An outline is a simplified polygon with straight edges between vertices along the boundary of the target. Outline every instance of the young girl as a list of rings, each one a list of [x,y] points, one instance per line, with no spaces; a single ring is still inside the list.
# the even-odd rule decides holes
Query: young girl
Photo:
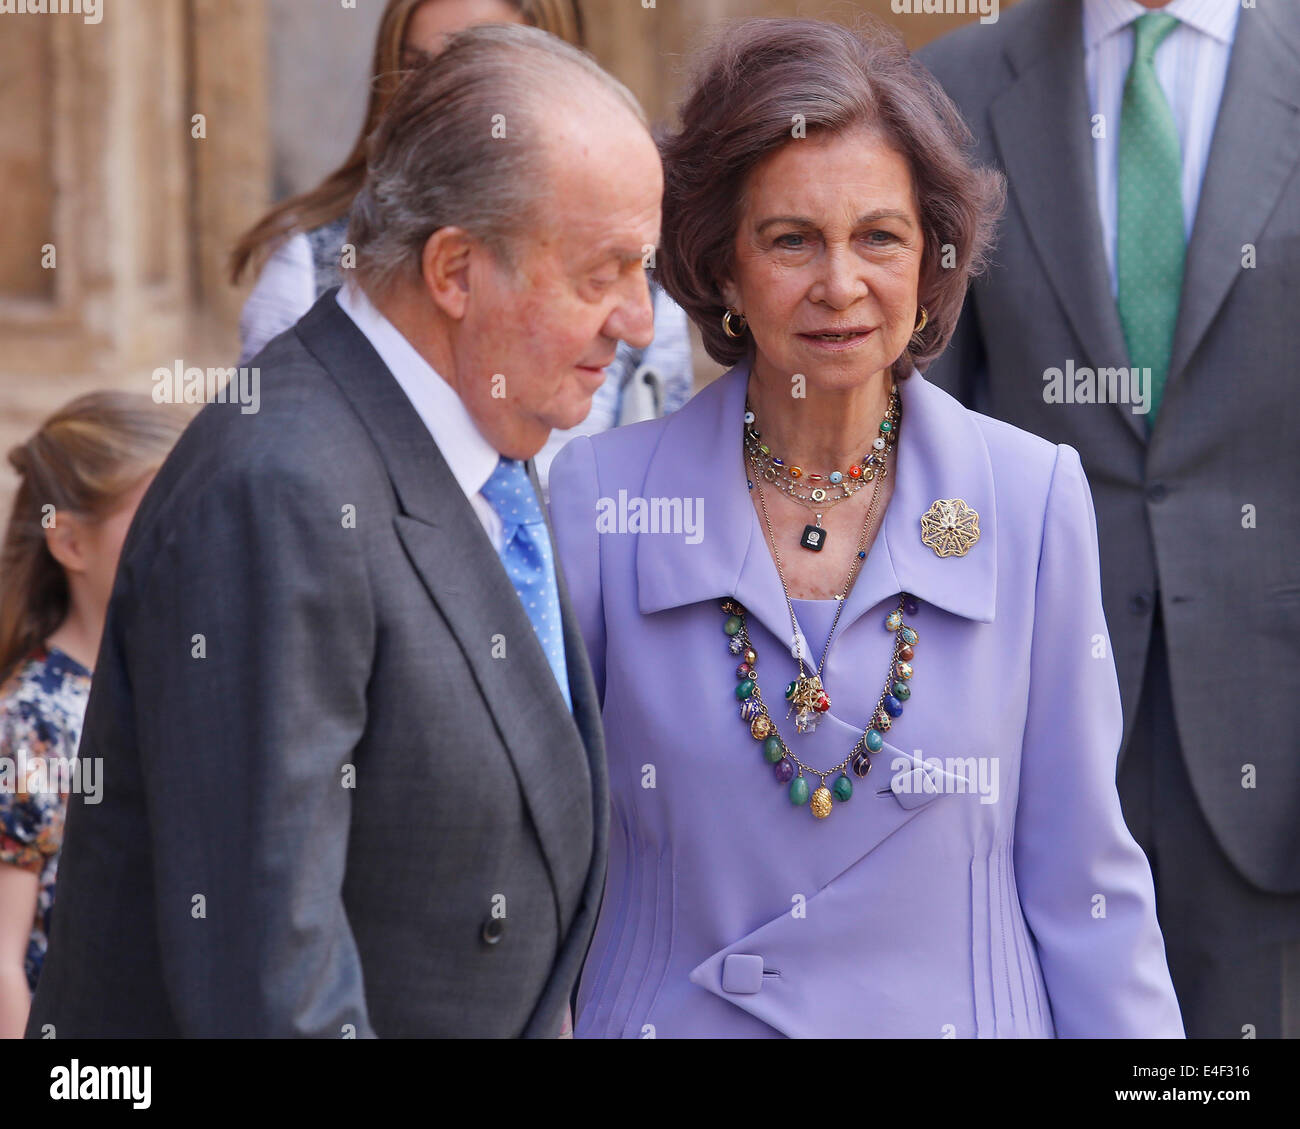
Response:
[[[50,417],[28,441],[10,450],[8,458],[20,481],[0,554],[0,1036],[21,1038],[46,948],[69,781],[119,553],[137,505],[182,428],[185,419],[141,396],[99,391],[78,398]]]

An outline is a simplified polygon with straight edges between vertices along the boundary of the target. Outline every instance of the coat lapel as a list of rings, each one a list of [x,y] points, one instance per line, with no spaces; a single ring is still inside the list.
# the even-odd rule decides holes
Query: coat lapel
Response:
[[[1015,79],[990,105],[990,122],[1015,205],[1066,315],[1086,354],[1076,362],[1098,366],[1128,366],[1128,351],[1110,283],[1096,194],[1091,117],[1086,84],[1080,10],[1076,2],[1039,4],[1004,50]],[[1134,434],[1146,442],[1145,421],[1123,405],[1119,411]]]
[[[464,661],[472,672],[509,755],[551,873],[562,937],[571,923],[558,892],[582,890],[591,857],[589,851],[574,849],[574,794],[590,796],[593,782],[589,756],[602,753],[594,715],[591,676],[561,578],[560,598],[574,707],[593,715],[578,720],[569,712],[533,629],[489,539],[424,424],[368,340],[337,305],[332,292],[325,295],[296,327],[301,339],[332,376],[359,415],[385,462],[402,510],[394,519],[395,530],[428,594],[456,638]],[[492,657],[495,636],[505,639],[505,658]]]
[[[1260,256],[1270,251],[1257,241],[1286,184],[1295,174],[1300,147],[1300,23],[1290,7],[1288,24],[1279,8],[1263,5],[1241,11],[1186,260],[1181,304],[1172,352],[1166,403],[1179,397],[1179,379],[1242,268],[1243,244],[1254,243]],[[1162,408],[1157,425],[1168,414]]]
[[[995,613],[997,572],[997,526],[993,476],[987,448],[973,416],[951,397],[915,372],[898,384],[903,416],[897,451],[897,482],[880,530],[841,616],[841,631],[882,602],[905,591],[938,608],[978,622],[992,622]],[[644,614],[733,595],[779,640],[792,638],[789,613],[763,527],[749,499],[742,450],[742,418],[749,375],[749,362],[743,362],[707,388],[666,421],[663,437],[649,464],[644,487],[646,498],[700,498],[705,532],[699,544],[689,545],[682,536],[639,536],[636,561],[639,610]],[[960,497],[980,515],[981,538],[965,557],[940,558],[920,540],[920,519],[935,500]],[[694,452],[693,458],[680,458],[681,451]]]

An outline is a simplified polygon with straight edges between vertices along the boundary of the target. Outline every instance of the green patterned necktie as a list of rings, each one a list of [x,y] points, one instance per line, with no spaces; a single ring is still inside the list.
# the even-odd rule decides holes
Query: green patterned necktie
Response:
[[[1155,73],[1153,59],[1156,49],[1178,24],[1177,18],[1165,13],[1147,13],[1135,21],[1134,53],[1124,89],[1119,137],[1117,250],[1118,306],[1132,367],[1151,369],[1151,398],[1147,424],[1153,425],[1162,400],[1181,295],[1185,248],[1180,141],[1172,112]]]

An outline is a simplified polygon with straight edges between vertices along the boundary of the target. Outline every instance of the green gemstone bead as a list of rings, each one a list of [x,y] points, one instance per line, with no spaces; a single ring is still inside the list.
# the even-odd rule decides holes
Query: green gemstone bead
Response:
[[[785,692],[785,697],[790,700],[793,696],[797,687],[797,681],[791,681],[787,686]]]
[[[781,739],[778,735],[772,734],[765,739],[763,745],[763,755],[769,763],[776,764],[785,756],[785,749]]]
[[[765,444],[760,444],[760,451],[765,455],[770,455],[770,448]]]
[[[789,797],[792,804],[799,807],[809,802],[809,788],[807,780],[798,775],[791,783],[789,789]]]
[[[755,684],[753,680],[748,678],[741,681],[737,686],[735,692],[738,700],[744,700],[749,698],[754,692]]]
[[[910,699],[911,693],[910,687],[906,683],[899,681],[895,681],[892,686],[892,694],[901,701],[906,701]]]
[[[880,430],[887,433],[893,430],[893,425],[887,418],[880,423]]]
[[[853,786],[851,781],[847,775],[842,775],[834,782],[833,791],[836,799],[842,802],[849,800],[853,793]]]
[[[883,745],[883,738],[882,734],[872,727],[866,731],[864,741],[866,748],[873,752],[879,751]]]
[[[723,629],[726,634],[733,637],[739,633],[743,625],[742,619],[736,615],[732,615],[725,621]]]

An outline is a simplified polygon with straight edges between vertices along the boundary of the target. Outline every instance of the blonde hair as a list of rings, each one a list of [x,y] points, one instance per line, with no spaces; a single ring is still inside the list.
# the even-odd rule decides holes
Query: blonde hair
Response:
[[[51,415],[27,441],[10,449],[7,460],[21,478],[0,549],[0,680],[59,626],[69,611],[69,592],[66,575],[47,547],[43,520],[48,506],[95,522],[114,512],[120,500],[148,474],[158,470],[188,420],[176,410],[157,407],[148,396],[101,390],[78,397]]]
[[[407,73],[403,58],[407,29],[416,11],[429,0],[389,0],[381,17],[372,64],[371,92],[365,121],[354,147],[341,165],[314,188],[279,203],[241,237],[235,245],[230,260],[230,280],[236,285],[250,265],[260,265],[275,247],[293,235],[314,230],[347,214],[366,177],[367,141]],[[581,48],[585,37],[579,0],[508,0],[522,15],[525,22]]]

